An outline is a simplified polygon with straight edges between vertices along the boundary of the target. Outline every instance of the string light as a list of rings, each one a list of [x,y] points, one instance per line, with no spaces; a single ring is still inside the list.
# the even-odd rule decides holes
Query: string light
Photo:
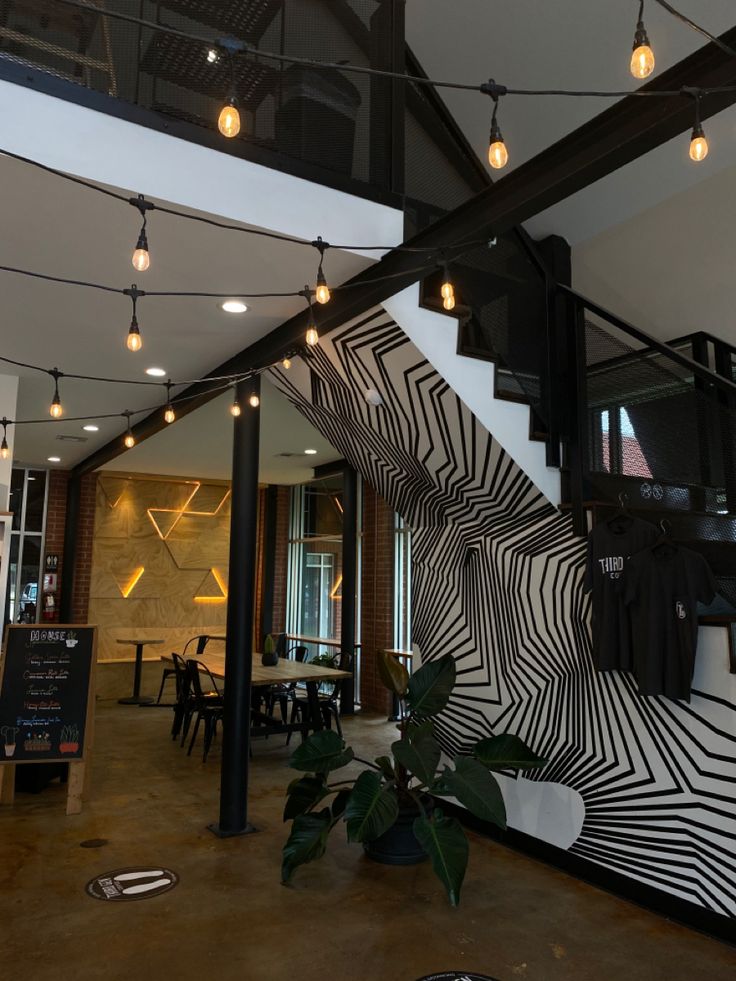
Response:
[[[123,292],[131,297],[133,312],[126,343],[128,350],[135,353],[141,350],[143,345],[136,314],[137,304],[137,300],[139,296],[145,295],[142,291],[138,291],[134,283],[130,290],[124,290]]]
[[[690,159],[696,162],[700,162],[705,159],[709,152],[709,148],[700,119],[700,94],[696,92],[694,96],[695,104],[695,120],[693,129],[691,135],[689,150]]]
[[[488,158],[490,166],[495,169],[501,169],[505,167],[508,161],[508,152],[499,126],[497,120],[497,116],[499,101],[498,96],[494,96],[494,104],[489,141]]]
[[[135,445],[135,438],[132,431],[130,420],[131,413],[127,410],[123,412],[123,416],[127,418],[127,430],[124,437],[124,444],[127,449],[132,449]]]
[[[2,442],[0,442],[0,458],[3,460],[8,460],[10,453],[7,441],[7,418],[4,416],[2,420],[3,433]]]
[[[230,93],[226,103],[221,110],[218,119],[218,128],[220,133],[227,138],[234,138],[240,133],[241,125],[240,115],[237,104],[235,78],[234,59],[233,54],[230,52],[229,65],[230,63],[231,82]]]
[[[630,64],[630,72],[634,78],[643,79],[647,77],[653,72],[655,65],[655,58],[643,21],[644,0],[640,0],[638,21],[636,27]]]
[[[311,292],[308,286],[305,286],[301,293],[304,296],[308,306],[309,317],[308,326],[305,335],[305,341],[308,346],[315,347],[319,342],[319,336],[314,319],[314,315],[311,300]]]
[[[233,417],[239,417],[241,414],[241,409],[239,404],[237,400],[237,396],[238,395],[234,394],[233,402],[230,408],[230,412]]]
[[[249,396],[249,402],[250,406],[254,408],[258,408],[260,404],[260,400],[259,396],[255,393],[254,393]]]
[[[166,382],[167,398],[167,403],[164,414],[164,419],[167,424],[170,424],[174,422],[176,418],[175,412],[171,400],[171,391],[172,383],[170,379]]]
[[[325,304],[330,301],[331,295],[323,271],[323,265],[324,253],[329,245],[322,240],[321,236],[318,236],[316,241],[312,243],[318,250],[320,255],[316,284],[315,297],[318,303]]]
[[[144,272],[150,267],[150,255],[148,249],[147,232],[146,234],[147,211],[153,209],[154,205],[150,202],[146,201],[143,195],[139,194],[136,198],[131,198],[129,202],[140,211],[142,218],[142,225],[135,249],[132,255],[132,266],[139,272]]]
[[[49,413],[53,418],[57,419],[61,417],[63,413],[63,408],[61,402],[59,393],[58,380],[61,374],[56,367],[49,372],[54,379],[54,395],[49,409]]]
[[[285,370],[289,370],[292,366],[292,362],[290,358],[286,357],[281,362],[282,366]]]
[[[455,307],[455,301],[454,288],[450,278],[447,263],[443,261],[443,282],[441,288],[441,294],[443,301],[443,306],[445,310],[450,311]]]

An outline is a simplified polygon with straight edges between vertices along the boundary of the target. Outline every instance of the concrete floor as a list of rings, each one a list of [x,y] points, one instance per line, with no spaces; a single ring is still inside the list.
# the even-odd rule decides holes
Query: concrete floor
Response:
[[[399,869],[376,865],[336,833],[325,859],[298,871],[292,889],[279,885],[283,792],[291,777],[282,736],[257,743],[252,769],[251,818],[261,833],[222,842],[204,829],[217,815],[219,751],[215,750],[205,766],[168,739],[171,712],[100,703],[91,799],[80,816],[64,817],[63,790],[49,788],[40,796],[18,795],[15,807],[0,812],[0,938],[0,977],[9,981],[47,979],[205,979],[256,981],[336,979],[410,981],[443,970],[477,971],[505,981],[576,979],[724,981],[736,977],[736,951],[644,911],[491,842],[471,835],[471,856],[460,909],[452,910],[428,865]],[[178,887],[161,896],[135,903],[103,903],[85,895],[85,883],[96,874],[124,866],[168,866],[181,875]],[[360,756],[380,752],[394,735],[383,720],[359,718],[349,723],[349,738]],[[102,848],[79,847],[82,840],[107,838]]]

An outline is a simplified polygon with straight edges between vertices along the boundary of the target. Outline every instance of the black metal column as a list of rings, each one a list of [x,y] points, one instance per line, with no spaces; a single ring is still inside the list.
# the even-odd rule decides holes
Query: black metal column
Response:
[[[358,497],[357,474],[352,467],[346,466],[343,471],[343,492],[342,497],[343,513],[342,564],[342,610],[341,633],[341,651],[355,654],[355,630],[357,579],[357,525]],[[350,678],[342,681],[340,697],[340,710],[343,715],[354,714],[354,680]]]
[[[73,614],[73,596],[75,575],[81,492],[81,477],[72,475],[67,484],[67,492],[63,552],[62,557],[60,603],[60,623],[71,623]]]
[[[251,395],[260,395],[260,376],[237,384],[237,399],[242,408],[241,415],[234,420],[228,602],[227,611],[224,714],[222,752],[219,824],[209,826],[220,837],[240,835],[254,830],[247,821],[254,611],[256,568],[260,408],[253,408],[248,400]]]

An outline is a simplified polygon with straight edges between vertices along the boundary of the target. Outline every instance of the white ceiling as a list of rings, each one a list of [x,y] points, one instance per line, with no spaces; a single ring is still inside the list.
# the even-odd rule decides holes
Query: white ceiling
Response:
[[[233,423],[229,410],[233,394],[225,393],[116,458],[103,468],[108,470],[227,480],[231,478]],[[293,484],[312,479],[314,467],[337,460],[341,456],[267,380],[263,377],[261,396],[259,479],[261,483]],[[317,450],[316,454],[305,455],[305,449]],[[248,405],[244,405],[241,412],[253,411]]]
[[[312,249],[237,234],[154,212],[147,226],[152,265],[146,273],[137,274],[129,261],[141,223],[136,209],[0,156],[0,184],[13,192],[4,195],[0,264],[123,287],[136,283],[140,289],[209,292],[292,291],[314,281],[317,255]],[[138,316],[144,347],[135,355],[124,346],[132,313],[128,297],[31,279],[4,272],[0,274],[3,298],[3,343],[0,355],[73,373],[146,380],[145,367],[160,366],[175,380],[197,379],[282,323],[305,305],[302,298],[254,299],[245,315],[225,314],[215,298],[144,298],[139,301]],[[47,416],[54,385],[48,375],[0,364],[0,371],[21,376],[16,419],[46,419],[42,424],[17,427],[14,458],[21,464],[46,465],[47,456],[60,455],[60,467],[69,468],[125,429],[123,418],[104,419],[104,414],[155,406],[163,400],[163,389],[131,385],[114,386],[65,378],[59,383],[65,416],[58,424]],[[325,264],[330,283],[340,283],[370,264],[371,259],[331,250]],[[100,432],[89,435],[72,416],[96,416]],[[292,449],[287,429],[281,445],[278,430],[271,435],[276,449]],[[85,443],[60,442],[59,434],[87,438]]]

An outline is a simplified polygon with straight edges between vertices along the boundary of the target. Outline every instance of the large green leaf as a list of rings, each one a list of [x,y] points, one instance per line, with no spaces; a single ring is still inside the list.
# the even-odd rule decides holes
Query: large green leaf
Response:
[[[393,787],[387,787],[375,771],[365,771],[357,779],[345,811],[349,841],[363,841],[376,839],[393,825],[399,814],[398,798]]]
[[[326,774],[347,764],[353,759],[353,750],[345,746],[342,740],[335,731],[327,729],[315,732],[291,754],[289,764],[292,768],[302,771]]]
[[[286,821],[294,818],[298,815],[307,812],[316,804],[328,795],[329,791],[325,789],[325,779],[324,775],[315,776],[310,775],[298,778],[291,782],[287,790],[287,799],[282,820]]]
[[[433,782],[441,755],[441,747],[434,737],[430,723],[410,732],[409,738],[394,742],[391,747],[395,759],[423,784],[428,785]]]
[[[395,774],[392,762],[389,756],[383,755],[375,759],[376,764],[387,779],[394,779]]]
[[[326,808],[318,813],[302,814],[297,816],[293,822],[290,835],[283,848],[282,857],[282,882],[286,883],[290,882],[295,870],[299,866],[320,858],[325,852],[328,834],[332,826],[330,811]]]
[[[518,736],[511,734],[501,734],[479,740],[473,751],[473,756],[491,770],[500,770],[509,768],[520,769],[538,768],[544,766],[548,761],[534,753]]]
[[[455,770],[446,768],[442,774],[440,787],[434,788],[434,792],[455,797],[465,807],[481,820],[489,821],[504,829],[506,828],[506,815],[504,802],[497,781],[483,764],[470,757],[457,757],[455,761]]]
[[[382,682],[387,689],[399,697],[403,697],[405,695],[409,681],[409,675],[406,669],[396,657],[379,650],[377,663],[380,677]]]
[[[438,808],[430,820],[423,816],[415,819],[413,826],[415,836],[430,857],[434,871],[446,888],[451,905],[458,906],[461,888],[467,865],[469,848],[467,839],[459,822],[454,818],[446,818]]]
[[[452,655],[448,654],[441,658],[423,665],[409,678],[407,697],[407,703],[413,715],[422,719],[438,714],[446,705],[455,683],[456,669]]]

